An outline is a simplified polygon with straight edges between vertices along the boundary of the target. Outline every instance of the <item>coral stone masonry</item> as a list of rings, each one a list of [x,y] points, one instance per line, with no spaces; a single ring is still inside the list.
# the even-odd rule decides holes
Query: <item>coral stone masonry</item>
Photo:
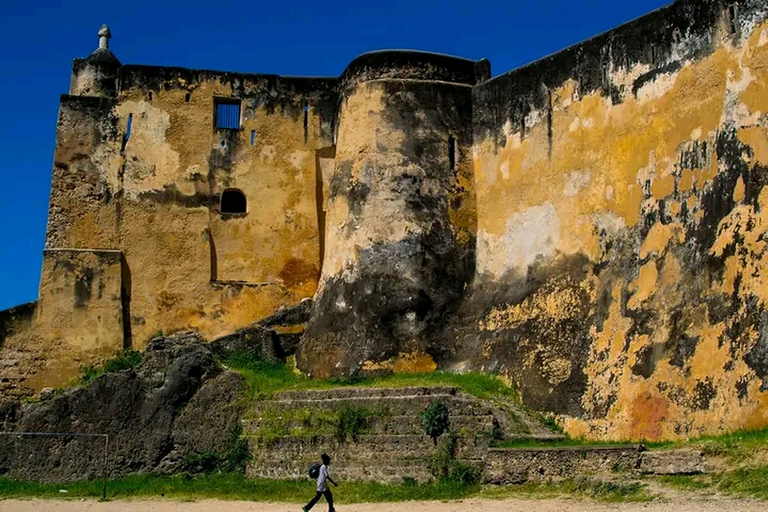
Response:
[[[71,381],[85,365],[96,363],[123,349],[144,349],[157,334],[195,328],[206,340],[238,341],[238,336],[258,336],[272,358],[294,356],[298,370],[317,378],[435,370],[499,373],[519,390],[523,403],[532,410],[553,413],[567,434],[605,440],[677,439],[768,425],[768,285],[762,271],[768,261],[768,5],[763,1],[679,0],[639,19],[523,67],[492,78],[489,62],[415,51],[378,51],[356,57],[339,77],[303,78],[122,64],[109,49],[110,29],[100,28],[98,48],[87,58],[74,60],[69,94],[60,97],[47,232],[38,300],[0,313],[0,394],[25,396]]]

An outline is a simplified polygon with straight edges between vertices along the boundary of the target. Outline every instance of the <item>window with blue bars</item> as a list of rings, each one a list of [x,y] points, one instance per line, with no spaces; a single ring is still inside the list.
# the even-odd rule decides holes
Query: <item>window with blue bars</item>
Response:
[[[215,127],[218,129],[240,129],[240,102],[226,101],[218,101],[215,105]]]

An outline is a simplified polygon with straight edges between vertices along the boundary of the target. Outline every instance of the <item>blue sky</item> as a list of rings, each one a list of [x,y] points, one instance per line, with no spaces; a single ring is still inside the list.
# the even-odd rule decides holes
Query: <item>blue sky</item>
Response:
[[[338,76],[352,58],[366,51],[389,48],[407,48],[452,54],[472,59],[489,58],[495,76],[611,28],[668,3],[664,0],[635,0],[629,3],[612,0],[466,0],[460,1],[408,0],[309,2],[304,0],[235,2],[231,1],[96,1],[0,0],[0,174],[5,192],[0,199],[0,224],[3,230],[0,246],[0,310],[36,299],[42,259],[59,95],[67,93],[72,59],[86,56],[97,47],[97,30],[103,22],[109,24],[113,35],[110,47],[123,64],[166,65],[236,71],[318,76]]]

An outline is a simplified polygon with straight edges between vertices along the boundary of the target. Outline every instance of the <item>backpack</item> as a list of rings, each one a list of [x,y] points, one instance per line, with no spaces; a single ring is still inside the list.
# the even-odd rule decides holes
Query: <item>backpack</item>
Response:
[[[319,464],[315,464],[310,467],[309,472],[309,477],[315,479],[319,477],[319,474],[321,465]]]

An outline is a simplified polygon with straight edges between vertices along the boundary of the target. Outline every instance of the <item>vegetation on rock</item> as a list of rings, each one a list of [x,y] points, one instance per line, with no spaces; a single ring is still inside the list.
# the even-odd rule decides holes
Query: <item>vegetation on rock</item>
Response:
[[[91,365],[83,368],[80,383],[85,384],[107,373],[112,373],[127,369],[133,369],[139,366],[142,360],[142,356],[141,352],[132,350],[119,351],[114,357],[109,359],[100,365]]]

